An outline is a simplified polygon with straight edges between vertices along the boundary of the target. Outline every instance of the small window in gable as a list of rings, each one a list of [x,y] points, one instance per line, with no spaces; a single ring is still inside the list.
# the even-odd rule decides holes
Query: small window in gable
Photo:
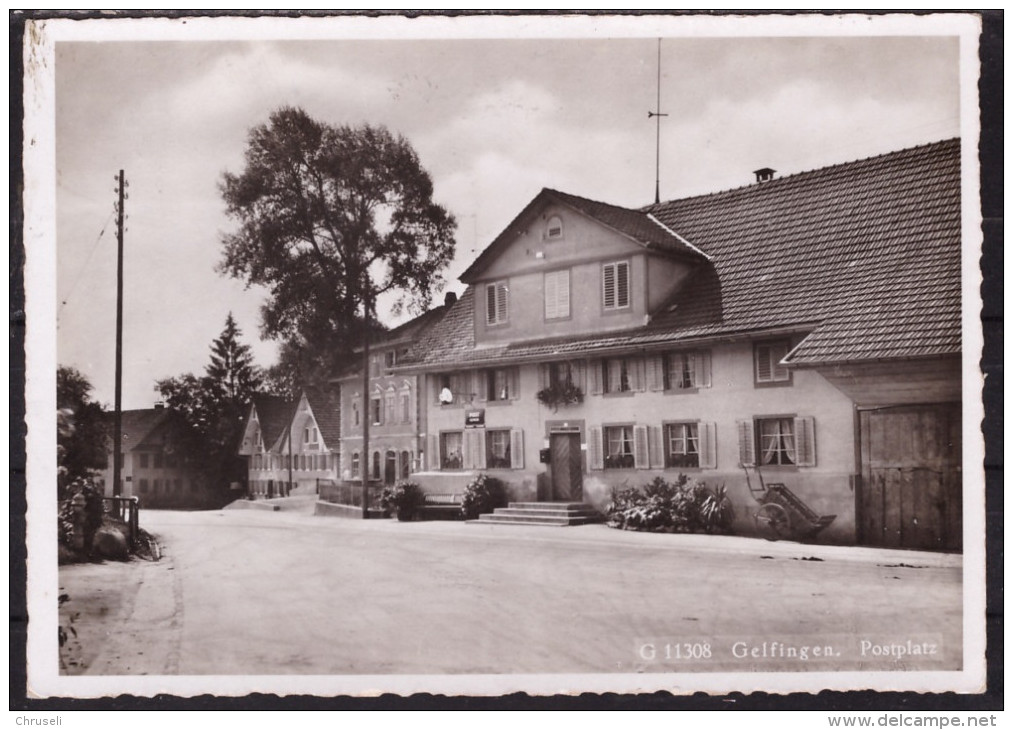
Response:
[[[508,291],[507,282],[503,281],[487,284],[486,291],[487,300],[486,313],[487,324],[492,325],[505,324],[508,320]]]
[[[627,260],[604,264],[602,269],[603,277],[602,284],[603,308],[608,311],[628,308],[630,304],[630,264]]]
[[[546,227],[545,237],[550,240],[562,238],[563,234],[563,226],[562,219],[557,215],[552,215],[548,221]]]

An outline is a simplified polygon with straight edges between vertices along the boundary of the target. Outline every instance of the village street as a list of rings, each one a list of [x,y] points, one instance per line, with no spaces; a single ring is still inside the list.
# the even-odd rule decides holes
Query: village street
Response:
[[[157,536],[164,552],[161,561],[72,565],[60,569],[60,586],[70,597],[61,614],[65,624],[72,612],[77,637],[64,649],[65,674],[224,674],[557,673],[957,669],[961,660],[961,556],[768,542],[731,537],[648,534],[616,531],[601,525],[566,528],[504,526],[441,522],[361,521],[312,516],[307,506],[290,511],[228,510],[204,512],[143,511],[141,526]]]

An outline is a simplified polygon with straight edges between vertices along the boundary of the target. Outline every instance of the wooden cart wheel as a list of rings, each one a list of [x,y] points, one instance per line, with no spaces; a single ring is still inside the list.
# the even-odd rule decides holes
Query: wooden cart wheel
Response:
[[[774,541],[791,537],[791,527],[789,515],[781,505],[774,503],[768,503],[761,506],[755,516],[755,520],[758,533],[768,540]]]

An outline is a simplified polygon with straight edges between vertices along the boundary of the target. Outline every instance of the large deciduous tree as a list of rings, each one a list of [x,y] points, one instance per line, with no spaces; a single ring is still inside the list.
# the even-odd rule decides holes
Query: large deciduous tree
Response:
[[[91,398],[92,385],[82,373],[73,367],[59,366],[57,373],[57,418],[58,486],[61,495],[68,484],[79,478],[86,478],[107,466],[107,448],[110,437],[102,407]]]
[[[242,174],[224,174],[220,188],[229,213],[239,224],[238,230],[225,235],[221,270],[252,285],[266,286],[269,295],[262,309],[263,334],[286,343],[289,351],[302,354],[289,360],[340,361],[364,336],[365,323],[373,327],[377,298],[392,293],[398,307],[423,308],[442,283],[442,271],[454,256],[454,217],[434,202],[432,181],[408,141],[380,126],[333,126],[315,121],[299,108],[281,108],[249,133]]]
[[[202,377],[191,373],[158,381],[156,387],[173,417],[172,446],[184,461],[202,471],[212,489],[221,490],[223,497],[228,483],[241,478],[241,463],[237,455],[237,445],[252,396],[260,386],[262,378],[260,371],[254,364],[250,348],[240,341],[241,333],[230,312],[221,335],[212,342],[210,359]]]

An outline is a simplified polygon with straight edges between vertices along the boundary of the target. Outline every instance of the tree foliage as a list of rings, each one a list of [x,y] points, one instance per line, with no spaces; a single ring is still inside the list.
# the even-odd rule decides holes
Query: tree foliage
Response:
[[[202,377],[190,373],[158,381],[156,386],[172,417],[171,446],[183,462],[202,471],[213,486],[222,488],[240,475],[236,452],[237,444],[252,397],[261,384],[262,375],[254,364],[249,346],[240,342],[241,333],[230,313],[220,336],[212,342],[210,359]]]
[[[57,374],[57,416],[58,486],[62,490],[74,480],[87,478],[95,472],[106,467],[108,442],[111,435],[101,405],[91,398],[92,386],[86,377],[73,367],[59,366]]]
[[[249,133],[242,174],[225,173],[220,188],[229,213],[239,224],[238,230],[223,237],[222,271],[245,282],[266,287],[269,293],[261,314],[264,335],[288,343],[291,349],[317,360],[350,352],[360,339],[364,323],[374,322],[376,298],[389,293],[395,295],[398,307],[424,308],[433,292],[443,284],[441,272],[454,256],[454,217],[432,200],[433,184],[408,141],[380,126],[333,126],[315,121],[299,108],[281,108]]]

